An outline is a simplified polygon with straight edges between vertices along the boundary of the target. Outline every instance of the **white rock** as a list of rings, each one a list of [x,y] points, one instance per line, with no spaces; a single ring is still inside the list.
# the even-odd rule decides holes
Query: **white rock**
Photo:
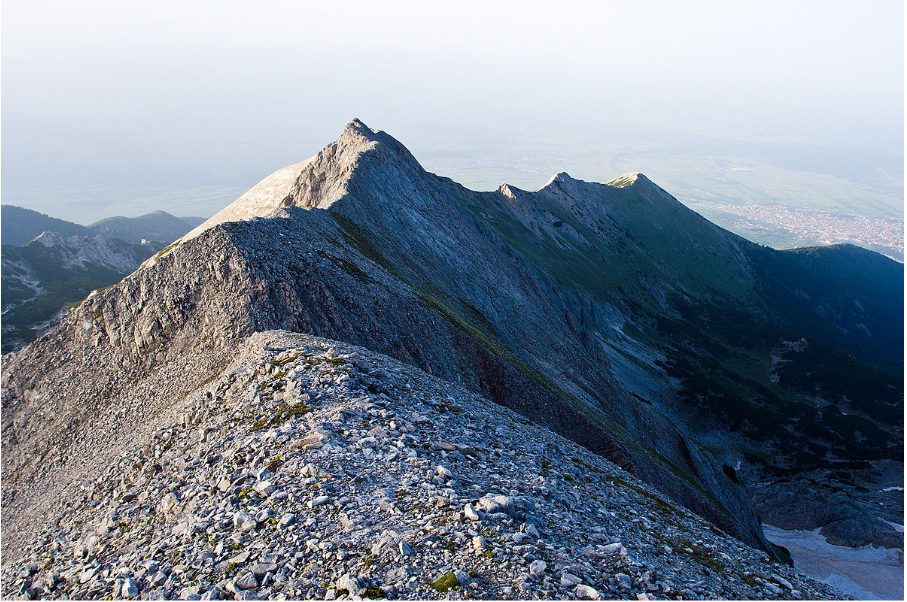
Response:
[[[547,567],[547,563],[541,560],[534,560],[530,565],[529,569],[531,575],[536,576],[540,575],[544,573]]]
[[[792,584],[786,579],[777,574],[773,574],[772,577],[775,581],[783,586],[789,590],[793,590],[794,588]]]
[[[473,521],[479,521],[480,517],[478,513],[473,505],[468,502],[464,507],[464,514],[467,519]]]
[[[621,588],[625,590],[629,590],[632,586],[632,581],[628,574],[618,572],[614,576],[614,577]]]
[[[256,492],[263,496],[267,496],[274,492],[275,488],[272,482],[268,480],[256,482],[253,487]]]
[[[238,528],[240,531],[247,532],[253,530],[256,526],[256,521],[248,512],[240,512],[234,515],[233,521],[234,527]]]
[[[235,586],[241,590],[254,589],[258,588],[258,581],[255,576],[249,571],[244,571],[235,581]]]
[[[324,495],[318,496],[308,502],[307,505],[309,508],[313,508],[321,506],[327,504],[330,500],[329,496]]]
[[[336,590],[346,590],[350,596],[357,596],[361,590],[361,587],[357,579],[347,574],[345,574],[340,577],[336,583]]]
[[[594,588],[590,586],[583,584],[578,584],[574,591],[575,594],[578,599],[589,600],[598,600],[602,598],[598,591]]]
[[[170,514],[179,506],[179,497],[174,493],[169,493],[163,497],[159,505],[159,512],[166,515]]]
[[[489,513],[503,513],[512,514],[514,509],[514,503],[512,498],[502,495],[487,495],[478,500],[478,508],[483,511]]]
[[[773,583],[769,582],[765,582],[762,587],[769,592],[773,596],[779,596],[783,593],[782,589]]]
[[[565,572],[561,574],[560,584],[565,587],[572,587],[577,585],[581,583],[582,579],[575,575],[568,572]]]

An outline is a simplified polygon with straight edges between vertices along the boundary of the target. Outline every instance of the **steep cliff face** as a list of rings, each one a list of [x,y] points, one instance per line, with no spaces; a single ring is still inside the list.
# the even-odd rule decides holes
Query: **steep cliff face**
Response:
[[[709,412],[681,400],[690,376],[678,368],[678,361],[722,361],[723,349],[755,349],[753,340],[728,342],[737,332],[703,333],[703,328],[722,328],[715,314],[732,305],[754,329],[785,318],[763,300],[753,245],[705,221],[641,175],[633,174],[604,185],[581,182],[561,173],[534,194],[506,186],[494,192],[475,192],[425,171],[399,142],[354,120],[337,140],[311,159],[279,171],[204,224],[151,259],[117,287],[92,295],[55,330],[5,361],[3,410],[4,510],[17,518],[4,525],[4,549],[33,535],[41,513],[84,476],[98,470],[109,432],[125,433],[164,411],[189,391],[217,375],[249,333],[275,329],[293,330],[355,344],[403,361],[442,379],[459,383],[603,455],[749,544],[768,549],[747,491],[730,468],[739,459],[726,441],[710,436],[706,450],[691,418]]]

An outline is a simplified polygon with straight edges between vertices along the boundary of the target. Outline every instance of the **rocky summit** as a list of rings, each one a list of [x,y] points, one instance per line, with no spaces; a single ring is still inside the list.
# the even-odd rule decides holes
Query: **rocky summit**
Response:
[[[314,157],[275,172],[218,214],[152,256],[116,286],[94,292],[43,337],[3,358],[3,595],[162,597],[582,597],[826,597],[838,595],[792,573],[787,552],[764,538],[762,515],[789,529],[824,529],[848,545],[904,546],[893,526],[903,508],[903,493],[882,503],[859,483],[879,482],[877,466],[903,463],[903,265],[850,245],[776,252],[714,226],[637,172],[599,185],[559,173],[537,192],[506,185],[480,193],[426,171],[399,141],[356,120]],[[807,512],[795,507],[805,474],[839,496],[814,496]]]
[[[776,562],[675,504],[611,462],[463,388],[364,349],[278,330],[250,336],[226,370],[120,442],[122,447],[104,458],[105,470],[79,484],[44,526],[33,547],[4,568],[4,596],[111,599],[455,598],[530,599],[670,598],[824,598],[833,591]]]

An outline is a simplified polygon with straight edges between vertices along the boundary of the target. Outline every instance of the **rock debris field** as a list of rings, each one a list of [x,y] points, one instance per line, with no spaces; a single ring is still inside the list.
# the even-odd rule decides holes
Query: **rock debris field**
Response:
[[[104,598],[179,599],[539,599],[835,598],[842,595],[730,537],[662,496],[608,461],[467,390],[380,355],[332,341],[271,330],[251,336],[229,369],[149,425],[150,440],[140,436],[96,481],[83,483],[80,496],[49,516],[40,540],[20,559],[3,563],[3,597],[98,599]]]

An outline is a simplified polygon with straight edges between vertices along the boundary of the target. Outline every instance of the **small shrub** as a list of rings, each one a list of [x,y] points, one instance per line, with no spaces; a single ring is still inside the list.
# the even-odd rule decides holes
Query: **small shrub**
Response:
[[[455,587],[460,585],[454,573],[453,572],[443,575],[431,584],[432,589],[440,593],[444,593]]]
[[[303,402],[299,402],[294,404],[281,404],[271,416],[266,416],[255,420],[252,424],[252,431],[263,430],[290,418],[304,415],[312,411],[312,408]]]

